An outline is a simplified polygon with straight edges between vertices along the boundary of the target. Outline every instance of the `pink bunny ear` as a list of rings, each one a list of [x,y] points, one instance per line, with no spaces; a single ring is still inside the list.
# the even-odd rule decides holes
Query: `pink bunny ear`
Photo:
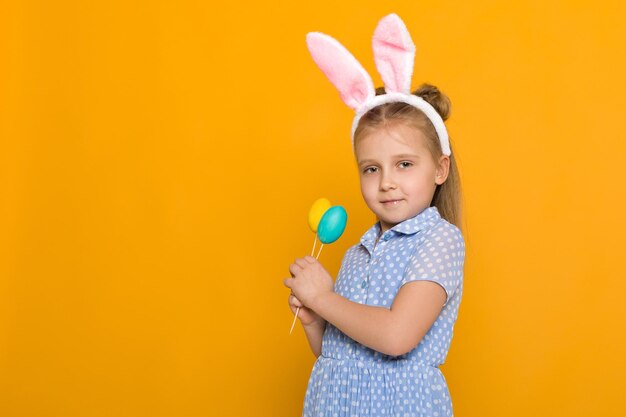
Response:
[[[405,25],[398,15],[391,14],[381,19],[375,30],[373,40],[373,48],[376,67],[382,78],[384,83],[386,92],[397,92],[410,94],[411,77],[412,77],[415,52],[415,46]]]
[[[371,77],[349,51],[333,38],[322,33],[316,32],[307,33],[306,39],[308,48],[315,62],[318,66],[340,93],[342,101],[351,108],[356,110],[362,106],[367,100],[372,98],[375,94],[374,86]]]

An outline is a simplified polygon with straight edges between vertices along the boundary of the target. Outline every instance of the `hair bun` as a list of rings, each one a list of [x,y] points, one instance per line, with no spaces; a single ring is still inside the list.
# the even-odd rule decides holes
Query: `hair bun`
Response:
[[[439,114],[444,121],[448,119],[450,113],[451,107],[451,103],[448,97],[439,90],[436,86],[424,83],[419,88],[411,93],[420,97],[432,105]]]

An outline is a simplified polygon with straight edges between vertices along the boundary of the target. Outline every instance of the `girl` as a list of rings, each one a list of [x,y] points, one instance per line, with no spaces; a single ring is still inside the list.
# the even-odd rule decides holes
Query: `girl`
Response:
[[[449,116],[450,102],[436,87],[425,84],[413,93],[406,92],[412,71],[412,61],[405,56],[390,57],[375,47],[382,35],[392,54],[404,50],[411,54],[412,43],[401,20],[395,14],[382,19],[373,38],[378,68],[385,82],[385,89],[374,90],[370,79],[358,79],[364,84],[353,94],[341,94],[348,105],[351,99],[357,112],[353,125],[354,150],[359,171],[361,192],[366,204],[378,220],[344,256],[336,283],[320,263],[313,257],[298,259],[288,268],[292,276],[283,282],[291,291],[289,305],[293,313],[300,307],[299,317],[311,348],[317,359],[313,367],[305,396],[303,416],[452,416],[452,405],[445,379],[438,367],[446,360],[463,290],[464,240],[460,230],[460,189],[458,173],[443,121]],[[360,65],[333,39],[321,55],[332,58],[332,71],[326,71],[325,63],[319,61],[319,39],[308,39],[309,47],[317,63],[340,91],[349,71],[348,65]],[[393,62],[395,80],[382,68],[381,57]],[[362,78],[365,71],[358,67],[352,74]],[[411,71],[396,71],[410,61]],[[339,80],[330,74],[341,67]],[[321,37],[328,41],[327,35],[314,34],[312,38]],[[348,83],[349,89],[355,86],[354,77]],[[395,43],[388,33],[397,35]]]

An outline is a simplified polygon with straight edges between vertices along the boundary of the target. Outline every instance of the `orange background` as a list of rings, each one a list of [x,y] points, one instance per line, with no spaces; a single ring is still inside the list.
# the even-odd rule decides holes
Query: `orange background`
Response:
[[[321,195],[347,208],[350,224],[341,240],[325,248],[320,259],[334,275],[343,254],[374,221],[361,199],[349,138],[352,114],[310,58],[304,42],[306,31],[323,31],[337,38],[360,60],[379,86],[369,40],[380,17],[394,11],[404,19],[418,48],[413,83],[433,82],[452,98],[449,126],[464,188],[466,259],[464,296],[450,353],[442,369],[448,381],[456,416],[624,416],[625,356],[625,181],[626,9],[623,1],[427,2],[336,1],[219,3],[182,0],[174,2],[4,1],[0,5],[0,416],[299,416],[313,358],[300,325],[288,336],[292,318],[283,281],[293,260],[309,252],[314,238],[305,221],[310,204]]]

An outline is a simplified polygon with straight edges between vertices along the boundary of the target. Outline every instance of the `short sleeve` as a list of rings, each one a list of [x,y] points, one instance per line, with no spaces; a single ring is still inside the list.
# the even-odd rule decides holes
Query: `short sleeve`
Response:
[[[407,269],[401,282],[401,286],[409,282],[422,280],[435,282],[443,287],[446,293],[445,307],[462,282],[465,253],[465,244],[464,239],[459,229],[450,223],[444,222],[428,232],[428,234],[416,248],[408,263]]]

